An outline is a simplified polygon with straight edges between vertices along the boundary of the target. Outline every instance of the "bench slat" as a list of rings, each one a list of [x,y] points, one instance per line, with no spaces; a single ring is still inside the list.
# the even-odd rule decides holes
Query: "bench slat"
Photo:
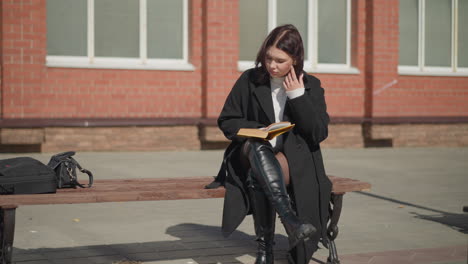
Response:
[[[67,204],[86,203],[109,202],[144,201],[191,199],[220,198],[224,196],[224,188],[212,189],[204,189],[204,186],[212,181],[213,177],[179,177],[177,178],[125,179],[96,180],[92,188],[86,189],[59,189],[55,194],[4,195],[0,195],[0,207],[20,205],[49,204]],[[328,176],[333,183],[333,192],[340,193],[370,189],[371,184],[352,179]]]
[[[99,180],[95,181],[92,188],[76,189],[61,189],[57,192],[78,192],[85,193],[94,192],[117,191],[123,191],[121,192],[141,190],[142,191],[146,190],[150,191],[154,189],[169,189],[173,190],[178,189],[196,189],[203,188],[212,179],[204,177],[205,178],[184,178],[162,179],[146,179],[124,180]]]
[[[67,193],[41,194],[29,195],[8,195],[0,202],[0,206],[13,204],[20,205],[54,204],[68,204],[87,203],[110,202],[144,201],[191,199],[220,198],[224,196],[224,189],[206,190],[202,189],[198,190],[190,189],[186,191],[163,190],[151,191],[131,191],[121,192],[117,191],[111,192],[92,192],[84,194],[82,193]]]

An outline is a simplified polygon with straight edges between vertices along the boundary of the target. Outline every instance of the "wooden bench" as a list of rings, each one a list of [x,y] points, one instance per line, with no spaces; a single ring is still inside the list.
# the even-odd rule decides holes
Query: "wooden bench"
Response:
[[[205,189],[204,186],[212,181],[212,177],[179,177],[173,178],[131,179],[120,179],[96,180],[92,188],[88,189],[58,189],[57,193],[49,194],[7,195],[0,195],[0,264],[10,264],[12,260],[16,208],[21,205],[97,203],[108,202],[143,201],[190,199],[220,198],[224,197],[224,188],[212,189]],[[334,264],[339,262],[334,241],[338,233],[338,229],[337,225],[341,212],[343,195],[347,192],[367,190],[372,186],[368,183],[347,178],[328,176],[333,184],[333,189],[332,200],[330,203],[331,215],[328,227],[328,237],[330,244],[329,250],[330,254],[328,262]]]

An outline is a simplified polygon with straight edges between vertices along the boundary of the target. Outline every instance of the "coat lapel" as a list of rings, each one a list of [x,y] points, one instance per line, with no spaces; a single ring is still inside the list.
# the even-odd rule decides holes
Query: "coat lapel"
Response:
[[[260,106],[268,118],[270,122],[271,123],[275,122],[274,111],[270,87],[267,85],[259,85],[254,91],[254,93],[258,101]]]
[[[289,98],[286,99],[285,108],[283,114],[283,119],[281,120],[286,121],[291,121],[289,117],[290,111]]]

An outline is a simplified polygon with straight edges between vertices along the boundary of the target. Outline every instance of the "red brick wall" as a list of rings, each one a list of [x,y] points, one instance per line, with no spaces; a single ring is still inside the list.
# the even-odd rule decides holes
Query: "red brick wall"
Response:
[[[3,49],[3,32],[4,30],[3,19],[2,19],[4,15],[3,12],[3,4],[0,3],[0,116],[4,115],[3,114],[3,67],[4,61],[3,63],[4,58]]]
[[[468,124],[464,123],[465,124],[440,124],[436,125],[432,124],[410,124],[388,125],[374,125],[372,131],[374,138],[384,138],[391,139],[393,147],[468,147]]]
[[[190,1],[190,61],[197,68],[193,71],[124,70],[52,68],[45,66],[46,48],[46,0],[24,1],[2,1],[3,111],[3,118],[106,117],[216,117],[229,90],[240,73],[237,69],[238,49],[238,1],[199,0]],[[332,116],[364,116],[366,102],[372,104],[371,116],[395,116],[468,115],[467,92],[468,82],[467,77],[399,76],[397,71],[398,61],[398,1],[374,0],[357,0],[354,7],[353,40],[353,61],[360,74],[315,74],[321,79],[326,92],[329,111]],[[371,94],[367,100],[364,95],[366,88]]]
[[[468,116],[468,77],[446,77],[424,76],[399,76],[398,80],[398,84],[382,93],[382,97],[387,100],[379,109],[379,115],[384,116]]]
[[[204,41],[205,48],[204,67],[204,85],[203,89],[204,117],[217,117],[224,103],[227,94],[240,74],[237,69],[239,38],[239,31],[238,22],[239,18],[238,11],[238,1],[233,1],[206,0],[203,5],[206,12],[203,19],[204,25],[206,31]]]
[[[190,62],[196,67],[195,71],[118,70],[102,69],[87,69],[53,68],[45,66],[46,50],[46,0],[25,1],[16,0],[14,1],[2,1],[2,25],[5,39],[2,44],[3,62],[3,118],[110,117],[201,117],[201,79],[202,53],[201,22],[202,16],[201,1],[191,1],[190,32]]]
[[[398,1],[374,0],[368,0],[368,4],[372,6],[373,22],[368,24],[373,36],[371,66],[369,77],[374,78],[371,86],[372,94],[372,117],[423,116],[468,116],[468,77],[415,76],[398,75],[399,35],[398,21],[399,13]]]

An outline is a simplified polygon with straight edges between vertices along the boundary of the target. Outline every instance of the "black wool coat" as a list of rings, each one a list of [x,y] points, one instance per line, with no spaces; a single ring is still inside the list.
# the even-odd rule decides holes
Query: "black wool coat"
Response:
[[[326,175],[319,143],[327,138],[329,118],[326,108],[323,89],[319,80],[311,75],[304,74],[305,94],[296,98],[287,100],[283,118],[296,125],[292,131],[283,134],[283,152],[289,161],[290,176],[292,188],[291,197],[295,202],[297,213],[300,218],[313,224],[318,230],[314,238],[300,244],[289,252],[297,264],[307,263],[317,249],[319,240],[326,237],[326,226],[328,219],[328,209],[332,184]],[[222,229],[224,235],[229,236],[240,224],[251,209],[246,185],[247,173],[240,163],[240,147],[246,139],[235,136],[239,128],[253,128],[264,127],[275,122],[273,103],[269,83],[259,84],[255,68],[243,73],[236,82],[227,98],[218,120],[219,127],[228,139],[233,140],[225,152],[221,168],[215,181],[223,185],[226,189],[223,212]]]

